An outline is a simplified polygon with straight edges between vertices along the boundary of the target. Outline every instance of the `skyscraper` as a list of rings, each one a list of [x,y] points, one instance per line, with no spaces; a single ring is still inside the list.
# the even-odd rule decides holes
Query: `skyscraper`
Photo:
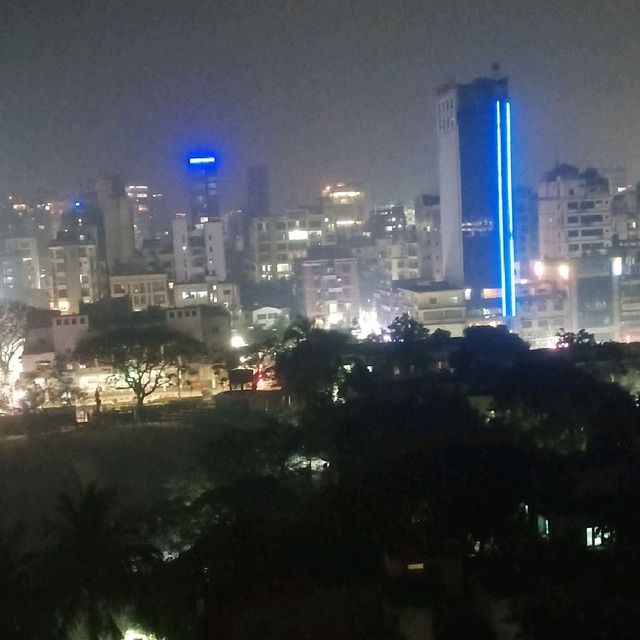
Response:
[[[187,164],[191,178],[191,220],[193,224],[219,219],[219,206],[217,176],[217,158],[211,153],[198,153],[187,156]]]
[[[479,78],[468,84],[451,84],[439,89],[437,105],[437,128],[438,134],[443,276],[451,285],[471,287],[474,295],[480,295],[483,289],[501,289],[503,317],[515,316],[515,299],[511,138],[511,114],[507,78]]]
[[[250,218],[267,216],[270,212],[270,201],[269,178],[268,169],[267,165],[252,165],[248,171],[247,194],[247,212]]]
[[[97,202],[102,212],[104,231],[106,262],[110,273],[118,265],[126,265],[131,261],[135,253],[134,224],[134,201],[126,195],[124,185],[117,176],[110,180],[97,180],[96,185]]]

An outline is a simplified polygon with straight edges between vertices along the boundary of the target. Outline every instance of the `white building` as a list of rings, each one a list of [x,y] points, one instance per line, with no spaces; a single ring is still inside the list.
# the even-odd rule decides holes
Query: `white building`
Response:
[[[209,221],[191,225],[186,217],[173,220],[173,242],[176,282],[187,282],[200,280],[207,275],[215,276],[219,280],[225,280],[227,276],[222,223],[218,220]]]
[[[538,186],[539,248],[542,259],[563,259],[594,255],[604,255],[611,246],[613,234],[612,205],[607,182],[594,169],[580,173],[575,167],[561,165],[547,175],[545,180]]]
[[[166,311],[167,324],[170,328],[180,332],[204,344],[209,354],[221,355],[230,348],[231,336],[231,321],[230,314],[220,306],[203,306],[180,308],[171,308]]]
[[[93,239],[85,234],[64,236],[51,243],[49,250],[51,269],[49,280],[50,304],[52,309],[65,313],[78,313],[81,302],[88,303],[94,303],[102,297],[102,281],[96,251],[96,245]]]
[[[111,298],[128,296],[132,302],[132,311],[140,311],[152,306],[165,308],[169,306],[169,294],[167,273],[145,273],[133,275],[115,275],[110,277]]]
[[[444,282],[435,283],[422,280],[396,281],[392,287],[376,291],[375,302],[378,320],[382,326],[388,326],[397,317],[406,313],[420,322],[432,332],[438,329],[448,330],[452,336],[461,336],[467,324],[466,318],[465,291],[461,288],[454,288]]]
[[[239,289],[236,284],[228,282],[220,282],[212,276],[207,276],[202,281],[183,283],[175,283],[173,287],[174,305],[179,308],[209,304],[222,306],[234,315],[238,313],[240,309],[240,300]]]
[[[80,340],[85,337],[89,329],[89,319],[87,315],[82,314],[78,315],[73,315],[57,317],[52,320],[52,338],[55,355],[70,356],[76,349]]]
[[[253,326],[267,330],[272,329],[279,322],[289,323],[289,309],[285,308],[280,308],[265,306],[254,310],[252,313]]]

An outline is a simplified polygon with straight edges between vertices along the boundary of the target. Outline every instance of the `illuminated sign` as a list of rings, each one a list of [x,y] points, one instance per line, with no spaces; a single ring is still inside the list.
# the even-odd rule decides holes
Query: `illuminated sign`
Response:
[[[211,165],[216,162],[216,158],[213,156],[192,156],[188,158],[189,165]]]

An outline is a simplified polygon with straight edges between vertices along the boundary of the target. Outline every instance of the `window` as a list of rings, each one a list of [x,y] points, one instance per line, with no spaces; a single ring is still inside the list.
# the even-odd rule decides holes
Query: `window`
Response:
[[[79,320],[79,324],[84,325],[86,324],[86,318],[84,317],[80,317]]]
[[[584,237],[602,237],[603,235],[603,231],[602,227],[597,229],[583,229],[581,232],[581,236]]]
[[[577,210],[578,208],[578,202],[569,202],[567,206],[568,209],[571,210]]]
[[[175,315],[173,311],[170,311],[169,313],[169,317],[170,319],[174,319],[174,315]]]
[[[56,325],[59,326],[63,325],[62,324],[62,320],[61,319],[57,319],[56,321]]]
[[[571,238],[575,238],[579,236],[579,231],[577,230],[569,230],[568,233],[568,237]]]
[[[561,302],[555,302],[553,306],[553,308],[555,311],[559,311],[563,310],[564,306],[563,302],[559,301]]]
[[[580,244],[570,244],[569,243],[568,248],[570,252],[575,252],[579,251]]]
[[[613,531],[606,527],[593,526],[586,528],[586,543],[587,547],[609,546],[613,543],[614,539]]]
[[[77,318],[72,318],[71,320],[71,324],[73,325],[77,325]]]
[[[437,298],[429,298],[429,304],[437,304]]]
[[[590,210],[595,208],[595,203],[592,201],[582,201],[580,204],[580,210]]]
[[[569,224],[573,224],[578,222],[578,216],[568,216],[567,219],[567,223]]]
[[[588,214],[586,215],[581,216],[581,222],[584,224],[589,224],[597,222],[602,222],[604,217],[600,214]]]

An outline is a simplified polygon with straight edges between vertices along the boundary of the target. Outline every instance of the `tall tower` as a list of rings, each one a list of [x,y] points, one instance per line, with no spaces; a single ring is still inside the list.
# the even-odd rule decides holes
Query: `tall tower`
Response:
[[[453,286],[470,286],[476,296],[485,288],[501,289],[503,317],[515,316],[515,271],[511,139],[511,108],[509,99],[507,77],[479,78],[468,84],[449,84],[438,91],[437,111],[443,274],[444,279]]]
[[[267,165],[254,165],[249,167],[248,173],[247,190],[247,212],[251,218],[268,216],[270,212],[270,202],[269,175]]]
[[[211,153],[198,153],[187,156],[187,164],[191,177],[191,220],[192,224],[219,219],[219,206],[217,176],[217,158]]]
[[[134,207],[133,200],[126,195],[124,185],[117,176],[110,180],[100,180],[96,182],[97,201],[102,213],[104,229],[106,265],[111,273],[117,265],[125,265],[131,261],[135,252],[134,225]]]

